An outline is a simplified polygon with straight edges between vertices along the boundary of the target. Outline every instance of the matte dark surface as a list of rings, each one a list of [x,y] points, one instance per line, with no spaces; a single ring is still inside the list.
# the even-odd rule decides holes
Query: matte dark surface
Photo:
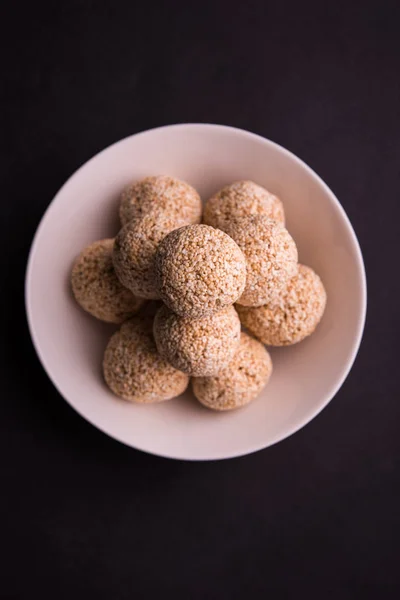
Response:
[[[400,395],[397,339],[400,334],[399,304],[400,68],[400,2],[296,2],[202,3],[200,9],[190,3],[166,2],[157,10],[149,2],[69,2],[61,3],[4,3],[1,18],[1,237],[1,393],[0,418],[2,553],[0,596],[6,598],[68,599],[78,597],[105,599],[158,598],[240,600],[244,598],[392,599],[400,597],[399,549],[400,521]],[[154,458],[120,445],[88,425],[63,401],[46,377],[32,348],[24,317],[23,282],[28,250],[37,224],[56,191],[77,167],[109,144],[132,133],[165,124],[191,121],[222,123],[248,129],[284,145],[309,163],[338,195],[356,230],[365,258],[369,289],[367,326],[357,361],[341,391],[317,419],[290,439],[254,455],[229,461],[190,464]]]

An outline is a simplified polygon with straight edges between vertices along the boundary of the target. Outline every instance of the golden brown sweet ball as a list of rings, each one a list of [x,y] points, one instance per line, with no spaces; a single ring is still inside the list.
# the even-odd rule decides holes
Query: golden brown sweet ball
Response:
[[[196,319],[181,317],[172,312],[165,304],[157,313],[154,322],[154,335],[158,351],[174,367],[192,376],[207,376],[215,374],[230,362],[238,346],[240,338],[240,321],[233,305],[221,311]]]
[[[83,309],[95,317],[106,322],[119,324],[133,316],[140,308],[145,301],[137,297],[129,290],[122,285],[116,275],[113,264],[112,258],[114,239],[104,239],[93,243],[82,251],[74,263],[71,275],[72,290],[77,301]]]
[[[170,217],[175,221],[179,221],[181,225],[197,223],[201,222],[202,206],[200,197],[196,190],[186,182],[169,176],[162,175],[145,178],[126,187],[121,196],[120,207],[120,217],[122,225],[125,225],[134,218],[139,218],[150,213],[162,213]]]
[[[234,239],[244,254],[246,261],[247,278],[245,288],[237,303],[246,306],[260,306],[273,301],[282,293],[291,278],[296,274],[298,257],[296,245],[293,239],[282,224],[263,215],[253,215],[235,219],[226,224],[226,233]]]
[[[192,379],[192,385],[195,396],[206,407],[220,411],[232,410],[243,406],[255,399],[268,382],[272,372],[272,362],[269,354],[264,346],[252,337],[242,332],[238,349],[229,364],[214,377],[196,377]]]
[[[159,298],[155,280],[155,256],[159,245],[166,235],[178,226],[176,221],[172,218],[163,214],[150,213],[141,218],[134,219],[124,226],[116,237],[113,255],[114,268],[121,283],[139,297],[150,299],[155,299]]]
[[[105,351],[103,363],[103,369],[105,380],[110,389],[118,396],[129,401],[140,403],[154,403],[164,401],[175,397],[184,392],[188,385],[189,379],[187,375],[177,370],[161,357],[156,348],[152,333],[152,318],[141,315],[133,318],[122,325],[119,331],[112,336]]]
[[[265,344],[272,346],[285,346],[297,343],[313,333],[321,319],[325,309],[327,297],[325,289],[320,278],[310,267],[299,265],[298,273],[291,279],[285,291],[281,297],[275,304],[262,306],[257,308],[250,308],[237,305],[237,309],[242,323],[249,331]]]
[[[279,198],[264,188],[251,181],[236,181],[225,187],[209,198],[205,205],[203,215],[203,222],[216,228],[225,230],[225,224],[234,218],[251,215],[264,215],[280,222],[284,225],[285,219],[283,204]]]
[[[244,289],[246,280],[246,262],[242,252],[236,243],[224,232],[204,224],[182,227],[172,232],[160,243],[156,258],[156,274],[158,294],[169,308],[180,316],[196,318],[219,311],[235,302],[241,295]]]

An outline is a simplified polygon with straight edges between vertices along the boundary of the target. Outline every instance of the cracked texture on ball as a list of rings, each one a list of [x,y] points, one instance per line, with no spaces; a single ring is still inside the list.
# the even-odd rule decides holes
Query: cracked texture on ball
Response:
[[[283,205],[279,198],[260,186],[251,181],[237,181],[225,187],[210,198],[208,200],[205,205],[203,215],[203,222],[214,227],[225,231],[225,224],[232,219],[245,216],[261,214],[278,221],[284,224],[285,220]]]
[[[176,230],[170,233],[159,245],[156,258],[156,277],[159,296],[171,310],[181,316],[196,318],[218,311],[234,303],[241,295],[244,289],[246,280],[246,262],[242,252],[236,243],[224,232],[207,225],[191,225]]]
[[[157,313],[154,322],[154,335],[158,351],[168,362],[176,368],[192,376],[206,376],[215,374],[230,362],[238,346],[240,338],[240,321],[235,310],[232,306],[211,315],[196,319],[180,317],[171,311],[167,306],[163,306]]]
[[[297,343],[313,333],[324,313],[326,302],[326,292],[319,276],[310,268],[303,265],[299,265],[298,273],[290,281],[285,291],[279,300],[273,305],[267,305],[256,308],[237,307],[242,324],[263,343],[272,346],[284,346]]]
[[[114,239],[104,239],[93,243],[82,251],[74,263],[71,275],[71,283],[74,296],[81,307],[93,316],[105,322],[119,324],[133,316],[140,308],[144,301],[136,296],[119,282],[113,266],[112,255],[114,243]]]
[[[151,299],[159,298],[155,282],[155,258],[157,249],[160,243],[166,235],[180,225],[172,218],[162,214],[148,214],[143,217],[131,221],[121,229],[115,240],[113,259],[116,274],[123,285],[139,297]]]
[[[184,392],[188,385],[189,379],[187,375],[175,369],[158,354],[152,334],[152,318],[141,315],[123,324],[118,332],[111,337],[104,354],[103,367],[105,381],[111,390],[118,396],[129,401],[141,403],[152,403],[164,401],[175,397]]]
[[[246,259],[247,276],[245,290],[236,303],[246,306],[260,306],[274,301],[283,291],[291,278],[296,274],[298,266],[297,262],[298,258],[297,249],[294,241],[283,225],[263,215],[253,215],[234,219],[226,224],[225,232],[234,239],[242,251]]]
[[[272,372],[272,363],[269,353],[262,344],[242,331],[239,345],[231,362],[214,377],[197,377],[192,379],[192,387],[195,396],[203,405],[214,410],[223,411],[235,409],[247,404],[257,397],[268,382]]]
[[[162,213],[180,222],[181,225],[197,223],[201,221],[202,206],[200,196],[194,188],[185,182],[169,176],[162,175],[149,177],[134,183],[126,187],[121,196],[120,207],[120,219],[123,226],[135,218],[139,218],[150,213]]]

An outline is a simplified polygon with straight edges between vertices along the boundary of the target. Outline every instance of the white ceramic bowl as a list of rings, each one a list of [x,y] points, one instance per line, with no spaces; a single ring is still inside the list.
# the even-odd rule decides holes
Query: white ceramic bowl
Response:
[[[366,286],[363,262],[356,236],[343,209],[329,188],[307,165],[279,145],[248,132],[224,126],[201,124],[186,124],[163,127],[131,136],[102,151],[79,169],[60,190],[46,212],[37,231],[29,258],[26,280],[26,306],[31,335],[41,362],[57,389],[76,411],[91,423],[115,439],[140,450],[172,458],[189,459],[219,459],[243,455],[264,448],[289,436],[314,418],[329,402],[341,386],[353,363],[361,340],[366,310]],[[259,398],[243,409],[229,413],[215,413],[202,407],[188,390],[182,397],[156,405],[136,405],[116,399],[104,384],[101,371],[102,355],[113,328],[96,320],[82,311],[73,300],[70,289],[70,270],[75,257],[83,247],[97,239],[114,236],[118,230],[118,198],[123,187],[131,181],[155,174],[168,174],[186,180],[196,188],[204,199],[223,186],[236,180],[251,179],[278,195],[283,200],[287,217],[287,227],[298,245],[300,262],[313,267],[321,277],[327,290],[328,302],[324,317],[314,334],[298,345],[271,351],[274,369],[270,382]]]

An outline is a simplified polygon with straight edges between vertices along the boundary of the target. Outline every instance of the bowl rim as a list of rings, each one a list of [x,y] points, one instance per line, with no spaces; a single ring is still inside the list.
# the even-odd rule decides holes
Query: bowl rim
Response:
[[[25,274],[25,308],[28,327],[33,345],[42,367],[59,394],[71,407],[75,411],[91,425],[103,433],[126,446],[152,455],[177,460],[181,460],[193,462],[223,460],[244,456],[265,449],[282,441],[293,435],[318,416],[335,396],[345,381],[355,361],[361,343],[365,325],[367,309],[367,283],[365,267],[359,242],[349,218],[340,202],[334,193],[316,172],[307,164],[292,152],[279,144],[258,134],[236,127],[225,125],[209,123],[190,122],[165,125],[144,130],[127,136],[111,144],[97,153],[79,166],[59,189],[49,204],[41,218],[37,227],[30,246]],[[278,435],[266,444],[256,444],[245,449],[225,455],[213,457],[207,456],[185,457],[166,452],[158,452],[150,449],[132,444],[113,432],[107,431],[105,427],[96,423],[94,419],[88,417],[66,397],[52,374],[46,358],[42,352],[36,331],[30,298],[34,262],[39,240],[58,199],[65,187],[79,175],[83,169],[104,153],[119,145],[123,144],[129,139],[139,137],[154,132],[170,129],[208,129],[228,131],[273,147],[299,164],[324,190],[338,210],[348,230],[355,253],[356,264],[360,277],[361,304],[350,356],[334,386],[315,410],[292,426],[288,428],[284,435]]]

